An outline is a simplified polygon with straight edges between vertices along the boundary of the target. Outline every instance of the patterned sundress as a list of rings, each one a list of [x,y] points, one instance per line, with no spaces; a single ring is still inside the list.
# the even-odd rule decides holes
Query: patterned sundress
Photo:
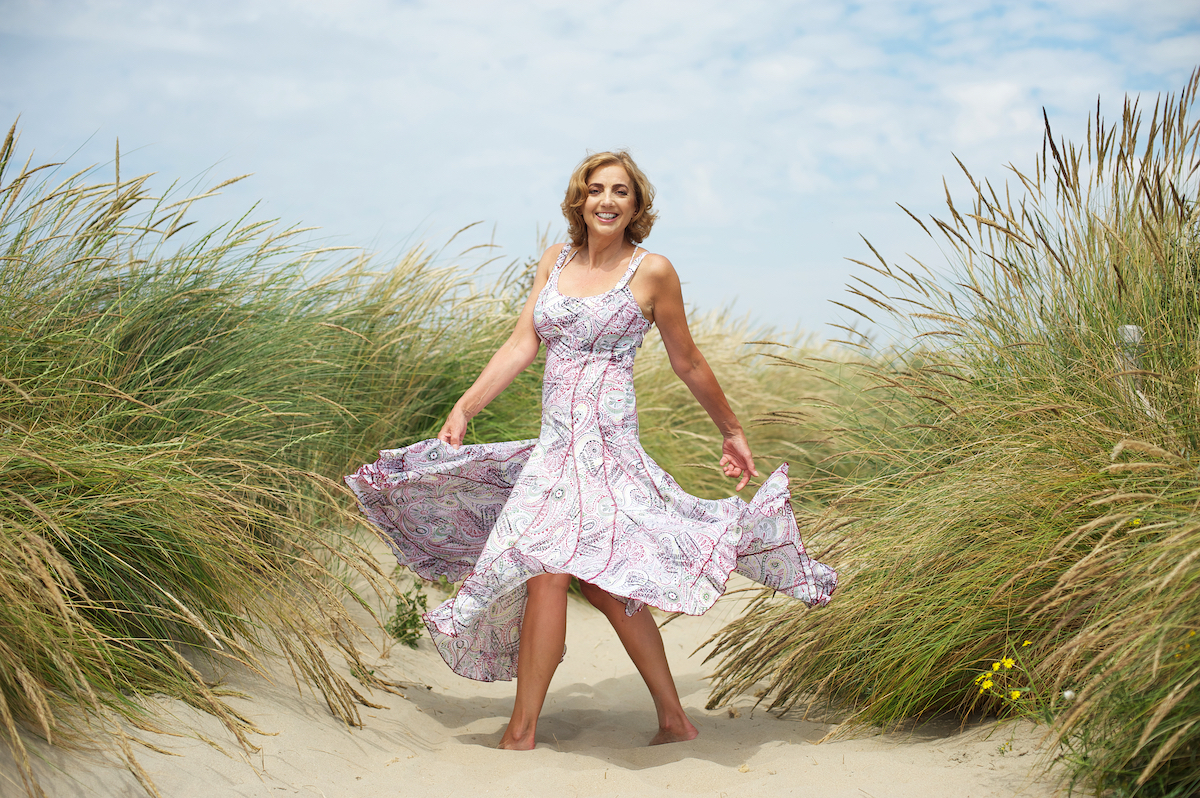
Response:
[[[559,276],[571,253],[566,245],[535,304],[533,326],[546,348],[541,432],[538,439],[451,447],[436,438],[382,453],[379,459],[346,478],[368,520],[384,533],[399,562],[424,578],[463,582],[455,596],[423,616],[438,651],[457,674],[484,681],[514,678],[528,579],[544,573],[567,573],[597,586],[624,602],[630,616],[647,604],[672,612],[701,615],[719,599],[732,570],[813,606],[827,603],[838,582],[834,569],[808,558],[790,505],[786,462],[768,477],[749,504],[735,496],[714,501],[689,495],[647,455],[640,443],[633,379],[634,356],[651,326],[627,285],[646,253],[637,254],[616,286],[602,295],[571,297],[558,291]]]

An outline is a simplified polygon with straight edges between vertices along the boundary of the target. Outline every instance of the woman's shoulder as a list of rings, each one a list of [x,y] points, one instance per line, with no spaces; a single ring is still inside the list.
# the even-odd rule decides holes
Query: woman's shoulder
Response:
[[[538,262],[539,270],[548,270],[554,266],[557,261],[570,246],[567,242],[552,244],[542,254]]]
[[[557,259],[564,251],[568,250],[571,246],[569,242],[558,242],[550,245],[542,254],[542,260],[549,258],[553,260]]]
[[[672,279],[679,281],[674,265],[665,256],[649,251],[644,257],[638,268],[638,271],[655,282]]]

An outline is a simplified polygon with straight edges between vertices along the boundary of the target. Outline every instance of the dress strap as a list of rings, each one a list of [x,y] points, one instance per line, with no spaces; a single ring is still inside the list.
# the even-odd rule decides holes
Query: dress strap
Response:
[[[647,250],[643,250],[639,256],[638,251],[639,247],[635,246],[635,250],[634,254],[631,258],[630,265],[621,279],[614,288],[613,290],[618,290],[624,287],[632,278],[636,270],[645,256],[649,254]]]
[[[568,241],[563,247],[559,255],[548,279],[548,282],[557,285],[558,275],[565,266],[574,257],[578,250],[572,250],[572,245]]]

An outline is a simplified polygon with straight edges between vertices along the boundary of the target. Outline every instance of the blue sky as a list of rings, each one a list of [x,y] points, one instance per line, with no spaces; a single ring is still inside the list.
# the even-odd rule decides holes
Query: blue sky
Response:
[[[67,158],[77,167],[108,162],[120,137],[123,174],[157,172],[156,184],[255,173],[201,208],[197,218],[214,225],[259,203],[258,215],[322,228],[323,243],[361,246],[388,256],[422,241],[437,249],[461,226],[483,221],[443,252],[450,261],[468,246],[494,240],[505,259],[534,255],[539,230],[563,231],[559,205],[567,176],[586,151],[628,146],[657,187],[660,220],[647,244],[676,263],[690,304],[703,310],[730,306],[767,324],[825,334],[850,315],[828,301],[845,299],[843,285],[860,269],[844,259],[869,256],[861,233],[893,261],[915,256],[940,269],[945,258],[895,203],[922,215],[941,214],[944,175],[953,192],[963,187],[952,152],[978,176],[1002,183],[1006,165],[1027,166],[1040,148],[1043,105],[1058,133],[1079,139],[1098,97],[1114,117],[1125,95],[1177,91],[1200,60],[1200,0],[1088,0],[1084,2],[652,2],[565,3],[415,2],[159,2],[155,0],[0,0],[0,121],[20,117],[21,151],[40,161]],[[456,259],[477,264],[478,251]]]

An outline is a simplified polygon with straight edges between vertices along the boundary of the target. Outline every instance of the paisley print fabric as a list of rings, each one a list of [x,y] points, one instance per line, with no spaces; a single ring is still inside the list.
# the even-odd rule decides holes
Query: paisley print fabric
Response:
[[[635,353],[650,327],[627,285],[645,254],[637,255],[615,288],[594,297],[568,297],[558,290],[558,277],[569,256],[565,246],[534,308],[534,327],[546,347],[541,435],[536,440],[465,445],[456,450],[436,439],[381,453],[380,459],[345,478],[369,520],[384,533],[399,561],[424,578],[463,581],[456,595],[424,616],[432,638],[451,669],[466,677],[486,681],[514,678],[527,579],[543,573],[569,573],[623,600],[630,616],[648,603],[667,611],[699,615],[716,603],[732,570],[811,605],[825,605],[838,582],[834,570],[807,557],[790,505],[786,463],[769,476],[749,504],[737,497],[709,501],[688,494],[646,454],[640,443],[632,372]]]

